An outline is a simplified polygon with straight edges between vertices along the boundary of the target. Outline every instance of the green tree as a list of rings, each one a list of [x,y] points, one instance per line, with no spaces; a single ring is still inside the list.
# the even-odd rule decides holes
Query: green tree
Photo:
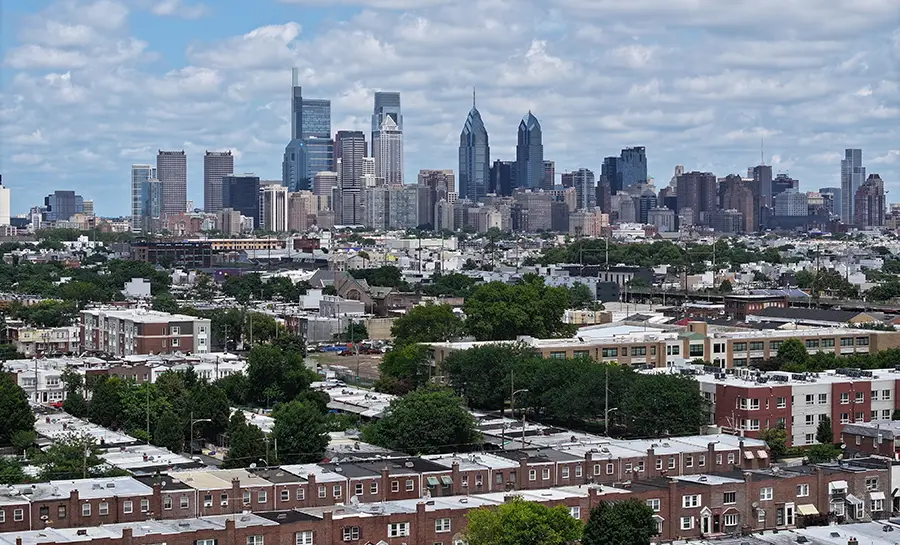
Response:
[[[334,335],[335,340],[344,342],[359,343],[369,338],[369,334],[365,322],[360,320],[355,321],[350,321],[344,331]]]
[[[721,283],[718,289],[719,292],[724,293],[728,293],[732,292],[733,288],[732,284],[728,279],[724,279]]]
[[[91,421],[101,426],[109,428],[117,428],[122,421],[123,409],[122,399],[126,385],[119,377],[99,377],[93,386],[91,400],[89,406],[89,417]]]
[[[222,467],[227,469],[248,467],[252,464],[256,464],[261,460],[266,461],[266,436],[260,428],[247,422],[242,412],[236,411],[231,417],[228,428],[228,437],[229,449],[224,459]]]
[[[809,358],[809,354],[803,341],[795,338],[791,338],[783,342],[778,348],[777,357],[782,366],[789,366],[793,370],[802,371],[806,369]]]
[[[581,309],[590,308],[594,306],[596,302],[593,291],[585,284],[577,282],[568,288],[569,294],[569,308],[576,309]]]
[[[689,377],[657,375],[636,375],[627,395],[623,397],[618,406],[621,412],[619,416],[626,422],[630,420],[630,432],[645,437],[656,437],[664,435],[700,434],[700,429],[709,422],[709,404],[703,397],[695,380]]]
[[[480,444],[480,435],[476,429],[474,417],[462,406],[462,400],[450,390],[436,386],[428,386],[392,401],[384,416],[364,429],[364,437],[366,441],[394,450],[403,451],[413,454],[426,454],[442,452],[460,452],[476,449]]]
[[[44,450],[34,449],[31,454],[31,463],[40,468],[40,477],[41,481],[79,479],[88,477],[99,476],[103,474],[102,466],[103,461],[99,456],[101,451],[93,438],[89,436],[70,433],[62,437],[57,438],[52,446]]]
[[[391,332],[396,344],[439,342],[453,340],[462,336],[464,332],[464,324],[462,319],[453,312],[453,308],[447,305],[428,304],[415,306],[393,322]]]
[[[281,405],[274,411],[275,423],[273,429],[273,437],[278,446],[278,464],[314,463],[322,461],[329,442],[329,437],[327,432],[325,416],[315,404],[293,401]]]
[[[194,419],[210,419],[211,421],[198,424],[194,433],[196,438],[203,438],[212,443],[216,443],[219,435],[227,430],[231,412],[229,400],[225,390],[218,385],[202,382],[192,390],[191,396]]]
[[[403,395],[428,383],[430,367],[427,347],[419,344],[407,344],[396,346],[386,354],[379,365],[380,377],[375,387],[379,391],[396,395]]]
[[[66,387],[66,396],[63,405],[63,409],[68,413],[78,418],[84,418],[88,416],[89,412],[89,407],[83,392],[84,382],[84,378],[78,373],[67,367],[63,372],[61,378]]]
[[[302,358],[299,354],[291,353],[286,354],[277,347],[268,345],[255,345],[249,353],[247,371],[247,401],[262,406],[271,406],[276,402],[294,400],[299,393],[308,388],[311,383],[315,378],[314,374],[306,368]]]
[[[178,415],[171,409],[166,409],[159,418],[156,427],[153,438],[153,443],[158,446],[164,447],[175,453],[179,453],[183,451],[184,447],[184,427],[185,422],[179,419]]]
[[[583,522],[570,516],[568,508],[562,505],[551,507],[538,503],[525,501],[519,498],[502,504],[495,508],[480,508],[470,511],[467,515],[467,527],[465,531],[466,540],[469,545],[564,545],[573,543],[580,539],[583,531]]]
[[[816,441],[822,444],[833,444],[833,436],[832,423],[830,417],[824,415],[821,419],[818,425],[816,433]]]
[[[574,331],[573,326],[562,323],[562,317],[570,302],[568,290],[564,287],[549,287],[544,284],[544,279],[536,275],[526,275],[519,284],[511,285],[501,282],[492,282],[479,285],[465,302],[464,309],[467,330],[479,340],[513,340],[519,336],[526,335],[538,338],[562,337],[571,335]]]
[[[486,344],[469,349],[451,352],[440,364],[441,373],[447,377],[452,388],[463,397],[469,406],[480,409],[501,410],[509,400],[511,390],[513,370],[521,365],[523,361],[538,358],[537,352],[523,343],[514,344]]]
[[[629,499],[624,501],[610,502],[601,501],[591,512],[589,520],[584,529],[583,545],[606,545],[610,544],[625,545],[649,545],[657,532],[657,525],[653,515],[653,510],[643,501],[636,499]]]
[[[23,471],[21,462],[15,457],[0,456],[0,484],[4,485],[19,484],[28,482],[28,478]]]
[[[832,462],[838,458],[841,454],[841,450],[832,444],[816,444],[818,445],[813,445],[806,450],[806,456],[808,463],[815,464]]]
[[[783,427],[779,426],[774,428],[767,428],[760,433],[760,439],[764,441],[768,446],[772,456],[776,461],[782,459],[787,453],[787,430]]]
[[[281,334],[270,343],[281,350],[286,354],[297,353],[300,357],[305,358],[307,354],[307,346],[306,341],[301,335],[287,334]]]
[[[0,413],[3,423],[0,427],[0,446],[8,446],[13,445],[13,437],[20,432],[33,432],[35,425],[35,417],[30,407],[27,394],[18,385],[12,375],[5,373],[0,373]]]
[[[163,312],[172,313],[177,313],[181,310],[175,297],[169,293],[162,293],[152,297],[152,309]]]

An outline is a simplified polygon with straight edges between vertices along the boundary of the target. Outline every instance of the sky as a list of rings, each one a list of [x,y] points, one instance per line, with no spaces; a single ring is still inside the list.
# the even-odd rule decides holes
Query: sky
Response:
[[[299,67],[304,96],[332,100],[332,129],[369,130],[374,90],[401,91],[405,136],[405,179],[411,183],[422,168],[457,170],[459,134],[472,103],[472,88],[490,137],[492,159],[514,160],[518,121],[531,109],[542,123],[546,159],[555,160],[557,173],[584,167],[599,172],[603,158],[631,146],[646,146],[650,173],[661,187],[669,181],[676,164],[722,176],[741,173],[762,160],[799,180],[803,191],[839,185],[840,160],[846,147],[862,148],[865,166],[885,179],[889,201],[900,201],[900,3],[891,0],[2,0],[0,39],[0,174],[12,193],[13,213],[22,213],[56,189],[73,189],[94,202],[97,215],[129,214],[131,163],[154,163],[158,148],[188,152],[188,198],[202,206],[202,158],[204,150],[233,150],[236,172],[253,172],[265,179],[280,179],[283,149],[289,140],[291,67]]]

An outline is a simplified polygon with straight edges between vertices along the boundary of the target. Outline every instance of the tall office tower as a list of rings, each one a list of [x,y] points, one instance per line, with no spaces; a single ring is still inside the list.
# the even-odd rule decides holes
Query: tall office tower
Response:
[[[866,179],[866,169],[862,164],[862,149],[845,149],[845,157],[841,162],[841,194],[842,198],[841,207],[841,220],[848,225],[855,221],[855,196],[857,191]]]
[[[374,96],[374,106],[372,118],[371,147],[376,169],[375,176],[384,179],[384,183],[390,184],[403,183],[403,119],[401,111],[400,92],[376,92]]]
[[[570,172],[562,172],[561,175],[561,186],[565,188],[575,187],[574,182],[574,173]]]
[[[460,198],[467,199],[476,202],[482,200],[486,194],[490,175],[490,154],[489,137],[480,114],[475,105],[475,97],[473,91],[473,104],[460,135],[458,176],[459,180],[458,194]]]
[[[162,185],[162,215],[174,214],[182,214],[186,211],[187,195],[187,159],[184,151],[165,151],[159,150],[157,158],[157,177]]]
[[[828,211],[830,215],[835,215],[840,216],[842,203],[842,192],[841,188],[833,187],[826,187],[818,189],[819,194],[823,196],[826,210]]]
[[[336,138],[336,150],[339,150],[341,162],[340,183],[340,213],[335,221],[339,221],[343,225],[359,225],[363,224],[362,197],[361,192],[364,160],[366,156],[367,146],[365,135],[362,131],[338,131]]]
[[[313,193],[316,198],[317,204],[317,211],[327,209],[334,210],[334,204],[332,201],[333,191],[339,187],[338,180],[338,173],[325,171],[317,173],[314,178],[313,187]]]
[[[555,171],[555,161],[545,160],[543,162],[544,172],[542,180],[542,188],[546,190],[552,190],[555,185],[556,176]]]
[[[677,192],[677,177],[683,174],[685,170],[683,165],[679,165],[681,164],[675,166],[674,174],[671,178],[668,186],[671,191],[670,195],[675,195]]]
[[[773,205],[775,216],[808,216],[808,199],[806,193],[802,193],[792,187],[783,191],[775,196]]]
[[[428,224],[435,227],[435,208],[437,203],[442,200],[446,200],[448,195],[455,187],[455,177],[452,170],[420,170],[418,176],[418,185],[420,189],[419,198],[419,205],[418,220],[420,224]]]
[[[260,228],[260,205],[259,196],[261,184],[259,177],[250,173],[241,175],[227,175],[223,177],[222,190],[222,202],[223,208],[229,208],[248,218],[252,218],[254,229]]]
[[[287,230],[293,232],[305,232],[314,222],[316,211],[316,198],[311,191],[301,191],[288,194],[288,211]]]
[[[139,222],[137,226],[140,232],[148,234],[156,231],[158,227],[158,223],[162,215],[162,182],[156,178],[151,178],[142,182],[140,191],[141,197]]]
[[[608,180],[605,176],[601,175],[596,184],[596,206],[600,208],[602,213],[606,214],[610,214],[611,210],[611,197],[612,197],[610,184]]]
[[[677,181],[678,193],[677,201],[679,214],[686,210],[690,211],[689,217],[685,217],[685,221],[692,225],[706,225],[709,214],[716,210],[717,192],[717,178],[711,173],[694,171],[685,173],[679,176]]]
[[[133,232],[140,232],[141,228],[143,213],[143,201],[142,188],[145,182],[151,179],[157,179],[157,169],[151,165],[147,164],[133,164],[131,168],[131,227]]]
[[[601,174],[608,182],[610,190],[610,194],[614,195],[623,190],[623,179],[619,167],[620,161],[619,157],[613,156],[604,158],[602,165]]]
[[[517,182],[519,188],[537,189],[543,187],[543,181],[545,176],[543,154],[542,133],[540,125],[536,117],[529,111],[520,123],[518,129],[516,154]]]
[[[279,185],[262,187],[259,194],[260,226],[263,230],[278,233],[287,232],[288,207],[288,191],[286,187]]]
[[[635,147],[622,149],[620,157],[617,165],[618,171],[621,175],[622,183],[621,189],[627,189],[638,184],[646,184],[648,180],[647,160],[645,146]]]
[[[773,203],[775,197],[782,192],[788,189],[794,189],[799,191],[799,181],[791,178],[788,174],[778,174],[772,181],[772,193]]]
[[[749,169],[748,176],[754,180],[757,200],[757,211],[764,208],[773,209],[773,192],[772,187],[773,175],[772,166],[768,165],[759,165]]]
[[[736,210],[742,213],[742,219],[743,223],[741,232],[751,232],[755,231],[756,217],[753,192],[750,187],[741,176],[733,174],[725,177],[723,186],[722,203],[722,208],[726,210]]]
[[[884,183],[879,174],[874,173],[869,175],[865,182],[857,189],[854,198],[854,225],[859,228],[876,227],[884,226],[885,216],[885,198]]]
[[[391,115],[386,115],[376,135],[377,139],[372,141],[372,151],[375,168],[375,177],[382,179],[386,185],[403,184],[403,134]]]
[[[515,180],[516,170],[516,163],[513,161],[507,161],[495,160],[492,165],[489,172],[489,182],[487,192],[506,197],[511,196],[516,186]]]
[[[310,190],[315,173],[334,170],[334,161],[335,157],[334,142],[331,138],[331,106],[329,100],[319,99],[303,99],[302,88],[299,84],[299,71],[295,67],[292,72],[292,98],[291,111],[292,129],[291,140],[286,147],[283,162],[282,183],[289,191]]]
[[[658,203],[658,198],[656,193],[650,187],[646,187],[636,199],[636,209],[637,221],[642,224],[648,224],[648,215],[650,210],[657,207]]]
[[[48,195],[44,200],[45,210],[44,221],[68,221],[74,214],[83,213],[83,199],[81,195],[77,195],[74,191],[68,190],[57,190],[52,194]]]
[[[231,151],[217,152],[206,151],[204,157],[204,211],[208,213],[215,213],[222,209],[222,181],[223,177],[234,173],[234,158]]]
[[[94,200],[83,200],[83,215],[90,217],[95,217],[94,208]]]
[[[11,193],[10,188],[2,185],[2,175],[0,175],[0,226],[5,226],[10,225],[11,211]]]
[[[389,186],[388,215],[388,227],[391,229],[406,229],[415,228],[422,224],[418,217],[419,207],[418,199],[420,194],[418,187],[413,185],[406,186],[394,184]]]
[[[576,209],[591,209],[597,206],[596,195],[597,197],[596,185],[593,171],[585,168],[582,168],[572,174],[573,180],[573,185],[576,192]]]

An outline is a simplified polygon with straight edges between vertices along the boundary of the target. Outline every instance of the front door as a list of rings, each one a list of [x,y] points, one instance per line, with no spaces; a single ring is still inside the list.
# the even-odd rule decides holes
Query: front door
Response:
[[[788,526],[795,526],[795,507],[793,503],[787,503],[785,506],[785,524]]]
[[[714,515],[713,520],[713,533],[718,534],[718,533],[722,533],[721,524],[721,516],[719,515]]]
[[[711,517],[708,515],[703,515],[701,518],[701,534],[711,534]]]

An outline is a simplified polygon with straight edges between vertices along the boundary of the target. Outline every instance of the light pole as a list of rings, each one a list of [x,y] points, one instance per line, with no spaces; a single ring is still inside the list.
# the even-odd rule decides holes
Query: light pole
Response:
[[[205,422],[211,422],[211,419],[206,418],[202,419],[194,419],[194,414],[191,410],[190,431],[190,441],[188,451],[189,457],[193,458],[193,428],[196,423]]]
[[[612,408],[607,408],[604,412],[605,435],[609,438],[609,415],[613,412],[618,410],[617,406]]]
[[[514,410],[515,404],[514,406],[515,395],[519,393],[524,393],[530,391],[527,389],[520,389],[512,392],[511,397],[511,414],[515,419]],[[522,448],[524,449],[526,445],[526,430],[525,413],[523,409],[522,420]]]

